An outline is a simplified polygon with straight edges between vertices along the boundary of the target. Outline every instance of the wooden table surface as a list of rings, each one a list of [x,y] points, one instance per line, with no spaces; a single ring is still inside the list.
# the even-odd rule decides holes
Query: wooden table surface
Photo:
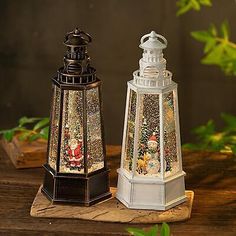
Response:
[[[170,224],[172,235],[190,236],[195,235],[201,236],[206,235],[218,235],[222,236],[229,235],[236,236],[236,158],[221,154],[203,153],[189,153],[183,154],[183,161],[184,169],[187,173],[186,180],[186,189],[194,190],[195,196],[192,213],[192,218],[186,222],[172,223]],[[131,226],[128,224],[93,222],[73,219],[56,219],[34,218],[29,215],[31,205],[42,181],[43,177],[43,172],[42,168],[22,170],[16,170],[4,152],[0,147],[0,235],[31,235],[100,235],[129,235],[124,229]],[[120,159],[119,152],[119,147],[113,145],[109,150],[108,164],[111,169],[111,185],[115,187],[117,179],[116,169],[118,168]],[[145,228],[151,225],[131,225]]]

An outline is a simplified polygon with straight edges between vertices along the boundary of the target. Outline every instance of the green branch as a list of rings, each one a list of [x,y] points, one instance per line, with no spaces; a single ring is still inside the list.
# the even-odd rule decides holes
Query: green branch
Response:
[[[222,70],[227,76],[236,76],[236,43],[230,41],[230,32],[228,23],[225,20],[221,25],[219,30],[212,24],[208,30],[204,31],[197,31],[191,32],[191,36],[198,41],[205,44],[204,51],[204,56],[201,60],[202,64],[213,65],[219,66]]]
[[[47,140],[48,139],[49,123],[49,119],[48,117],[42,118],[35,118],[21,117],[18,122],[18,126],[15,127],[7,130],[1,130],[0,133],[4,139],[10,142],[16,133],[20,134],[19,135],[19,139],[22,141],[26,140],[30,142],[40,138]]]
[[[215,125],[213,120],[208,120],[207,124],[197,127],[192,131],[195,136],[196,141],[193,143],[188,143],[183,145],[184,149],[197,151],[199,150],[206,151],[211,151],[228,153],[232,153],[236,156],[236,116],[230,115],[231,114],[222,113],[221,116],[222,120],[224,121],[225,125],[222,130],[216,130]]]
[[[160,231],[160,234],[158,234],[158,225],[155,225],[148,230],[145,230],[147,231],[137,228],[128,228],[127,230],[131,235],[138,236],[159,236],[157,235],[164,236],[170,236],[170,228],[168,224],[166,223],[162,223]]]
[[[182,15],[191,10],[200,11],[202,5],[203,6],[208,6],[208,7],[212,6],[212,4],[211,0],[178,0],[176,4],[178,8],[178,10],[176,14],[178,16]]]

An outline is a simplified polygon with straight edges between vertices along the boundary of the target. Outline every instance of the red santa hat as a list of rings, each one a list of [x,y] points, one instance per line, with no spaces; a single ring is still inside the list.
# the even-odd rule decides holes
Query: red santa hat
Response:
[[[150,137],[148,142],[157,142],[157,138],[155,134],[155,132],[153,132],[153,133]]]

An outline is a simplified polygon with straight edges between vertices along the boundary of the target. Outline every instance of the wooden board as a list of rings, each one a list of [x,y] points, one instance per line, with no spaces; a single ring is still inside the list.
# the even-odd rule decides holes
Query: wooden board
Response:
[[[192,207],[194,195],[193,191],[186,191],[187,201],[169,210],[165,211],[146,210],[142,210],[128,209],[120,202],[115,198],[116,188],[111,188],[112,198],[103,202],[97,204],[89,207],[78,206],[74,205],[52,204],[41,192],[41,187],[40,187],[32,205],[30,214],[34,217],[67,218],[74,218],[86,220],[97,221],[109,222],[132,223],[152,223],[169,222],[184,221],[190,218],[191,214]]]
[[[39,139],[35,141],[31,142],[24,141],[20,141],[16,135],[11,142],[7,142],[7,141],[2,139],[1,142],[3,148],[11,160],[13,164],[17,169],[42,167],[42,165],[46,163],[47,147],[47,141],[42,139]],[[111,157],[114,156],[120,155],[121,147],[119,146],[110,145],[106,147],[107,155]]]
[[[35,141],[31,142],[24,141],[20,141],[16,135],[11,142],[7,142],[6,140],[2,140],[2,146],[5,151],[8,155],[14,165],[17,169],[28,168],[41,167],[46,161],[47,141],[42,139],[39,139]]]

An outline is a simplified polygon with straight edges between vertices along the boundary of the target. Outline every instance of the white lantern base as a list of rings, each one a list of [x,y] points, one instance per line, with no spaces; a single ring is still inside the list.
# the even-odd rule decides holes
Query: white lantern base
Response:
[[[122,202],[127,207],[132,209],[144,209],[163,210],[167,210],[173,207],[186,201],[185,188],[184,178],[185,174],[183,171],[165,179],[159,179],[136,176],[133,177],[125,170],[121,168],[118,171],[118,190],[117,188],[116,198]]]

